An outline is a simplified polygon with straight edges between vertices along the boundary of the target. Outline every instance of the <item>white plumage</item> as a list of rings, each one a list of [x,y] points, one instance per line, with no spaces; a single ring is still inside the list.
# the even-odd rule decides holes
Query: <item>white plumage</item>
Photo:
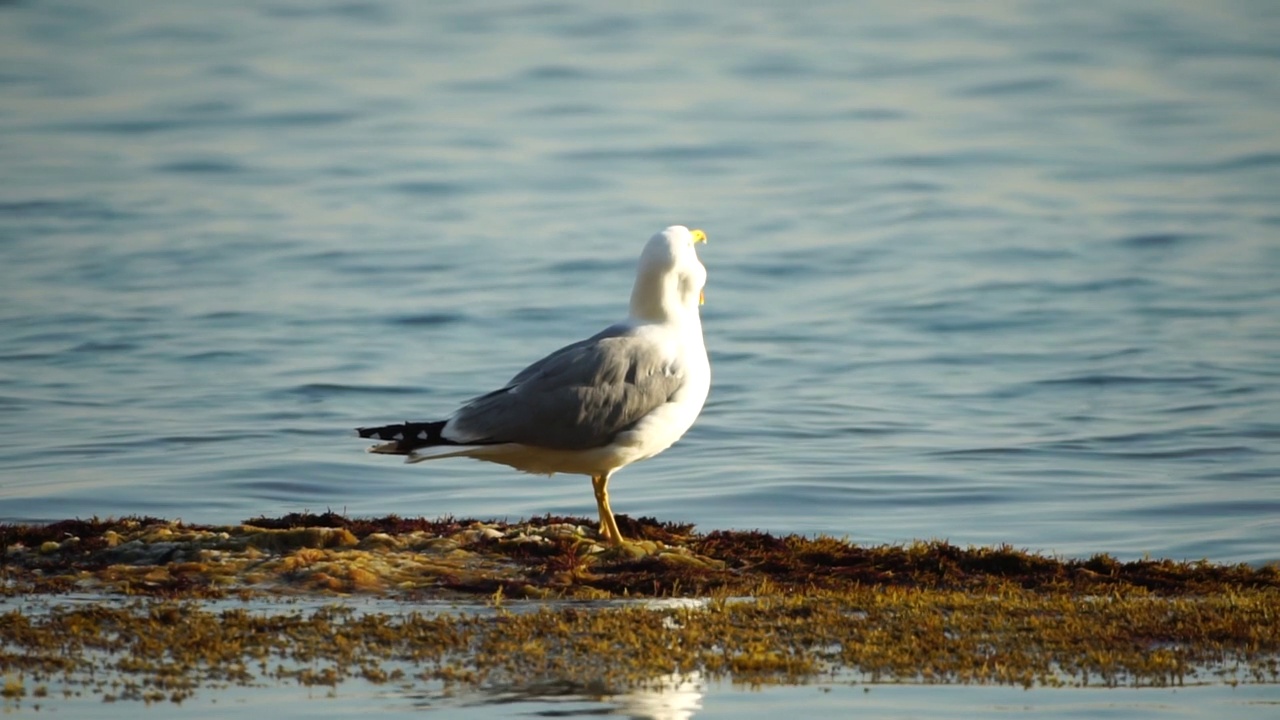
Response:
[[[567,473],[591,476],[603,534],[616,544],[623,540],[608,502],[607,483],[612,474],[626,465],[657,455],[682,437],[699,415],[710,388],[710,368],[703,338],[699,310],[707,274],[693,247],[707,238],[704,232],[673,225],[650,238],[641,255],[627,318],[591,337],[565,347],[530,365],[500,389],[473,399],[446,420],[358,429],[359,436],[390,441],[370,448],[370,452],[407,455],[406,463],[461,456],[508,465],[524,472],[543,474]]]

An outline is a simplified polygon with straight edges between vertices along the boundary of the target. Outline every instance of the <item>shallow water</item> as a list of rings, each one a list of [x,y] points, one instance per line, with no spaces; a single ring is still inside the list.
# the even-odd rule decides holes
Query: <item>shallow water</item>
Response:
[[[624,313],[636,255],[650,233],[676,221],[708,230],[705,327],[716,379],[704,416],[677,447],[614,478],[616,510],[722,528],[847,535],[868,544],[937,537],[1083,556],[1098,552],[1255,562],[1280,560],[1280,132],[1280,10],[1272,1],[1151,2],[1080,6],[1051,2],[765,5],[662,3],[641,14],[581,2],[437,3],[0,3],[0,521],[149,513],[211,523],[300,510],[497,517],[594,512],[585,477],[538,478],[462,460],[410,467],[362,454],[353,426],[441,416],[552,349],[599,329]]]
[[[594,694],[578,689],[548,687],[471,693],[395,688],[352,679],[334,689],[279,686],[269,690],[232,686],[212,696],[206,692],[181,704],[161,703],[150,706],[157,713],[176,718],[224,718],[228,712],[268,713],[278,718],[421,717],[424,710],[451,718],[485,720],[497,717],[593,718],[618,716],[640,720],[766,719],[801,710],[811,717],[900,717],[963,718],[1030,717],[1069,720],[1073,718],[1226,717],[1243,720],[1272,719],[1280,699],[1272,685],[1213,685],[1172,688],[1120,688],[1024,689],[1004,686],[941,686],[857,684],[830,681],[798,686],[758,688],[706,681],[697,677],[656,678],[651,688],[622,694]],[[139,712],[136,702],[103,703],[99,696],[87,693],[79,697],[43,699],[42,712],[79,713],[99,718],[131,718]],[[33,710],[33,699],[10,704],[10,709]]]
[[[344,669],[352,674],[333,686],[303,684],[275,679],[276,668],[325,670],[330,660],[300,660],[282,645],[261,668],[250,658],[248,682],[205,680],[183,701],[155,700],[146,705],[167,718],[217,718],[248,709],[278,717],[416,717],[426,710],[451,718],[540,717],[567,718],[627,717],[637,720],[689,720],[693,718],[771,718],[801,709],[809,717],[936,717],[943,718],[1042,717],[1051,719],[1177,717],[1272,718],[1280,700],[1276,685],[1255,683],[1247,666],[1233,668],[1229,662],[1188,672],[1174,687],[1134,686],[1120,674],[1118,687],[1107,687],[1103,679],[1071,676],[1064,687],[923,684],[912,682],[880,682],[867,675],[845,671],[818,676],[796,685],[759,685],[707,677],[698,671],[678,672],[653,677],[639,687],[623,690],[606,685],[550,681],[476,688],[422,678],[435,664],[387,657],[378,652],[354,660],[360,666],[376,667],[394,679],[371,683],[354,665]],[[142,676],[111,671],[133,652],[126,646],[119,655],[101,658],[94,672],[77,671],[40,678],[22,677],[27,695],[0,701],[5,713],[38,712],[98,718],[133,718],[140,703],[118,698],[128,692],[116,679],[135,684]],[[485,616],[532,611],[564,603],[505,603],[500,607],[439,601],[406,603],[382,598],[300,598],[208,600],[203,610],[308,616],[322,610],[389,616],[408,612],[425,615],[465,614]],[[101,596],[74,594],[62,596],[0,599],[0,611],[20,611],[35,619],[57,606],[79,605],[88,608],[101,602]],[[705,604],[693,599],[653,599],[632,601],[568,602],[570,608],[613,607],[634,603],[661,612],[676,607],[692,610]],[[203,670],[189,671],[186,677],[202,677]]]

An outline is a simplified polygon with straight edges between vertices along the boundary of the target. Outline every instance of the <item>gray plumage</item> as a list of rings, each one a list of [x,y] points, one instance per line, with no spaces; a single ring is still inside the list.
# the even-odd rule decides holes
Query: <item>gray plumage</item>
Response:
[[[682,374],[654,352],[651,344],[638,339],[628,325],[615,325],[588,339],[567,346],[534,363],[513,377],[505,387],[472,400],[458,411],[452,424],[456,442],[489,443],[509,442],[563,450],[579,450],[607,446],[615,436],[670,399],[683,382]]]
[[[617,470],[660,453],[681,438],[698,417],[709,391],[711,374],[698,313],[707,274],[693,246],[706,240],[706,233],[675,224],[650,238],[640,257],[627,320],[582,341],[564,347],[524,369],[501,389],[473,399],[447,419],[358,428],[358,436],[384,441],[368,450],[377,454],[406,455],[406,463],[460,456],[498,463],[533,474],[577,473],[590,476],[600,519],[601,536],[617,546],[624,540],[610,506],[607,483]]]

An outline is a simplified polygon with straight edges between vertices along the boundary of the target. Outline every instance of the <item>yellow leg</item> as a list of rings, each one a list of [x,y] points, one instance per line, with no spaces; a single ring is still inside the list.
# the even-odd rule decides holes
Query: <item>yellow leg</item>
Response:
[[[600,521],[600,533],[615,546],[622,545],[624,541],[609,504],[607,489],[608,475],[591,477],[597,504]]]
[[[603,478],[593,476],[592,479],[593,488],[597,503],[598,515],[600,524],[599,526],[600,534],[607,539],[610,537],[608,523],[606,519],[606,506],[605,501],[607,497],[607,493],[604,486]]]

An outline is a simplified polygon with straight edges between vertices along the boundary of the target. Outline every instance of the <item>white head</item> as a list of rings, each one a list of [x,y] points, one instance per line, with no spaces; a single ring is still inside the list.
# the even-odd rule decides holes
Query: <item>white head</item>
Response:
[[[705,232],[677,225],[669,227],[651,238],[642,252],[631,300],[631,314],[633,318],[651,321],[664,321],[678,317],[697,317],[707,276],[706,270],[697,257],[694,245],[707,240]]]

